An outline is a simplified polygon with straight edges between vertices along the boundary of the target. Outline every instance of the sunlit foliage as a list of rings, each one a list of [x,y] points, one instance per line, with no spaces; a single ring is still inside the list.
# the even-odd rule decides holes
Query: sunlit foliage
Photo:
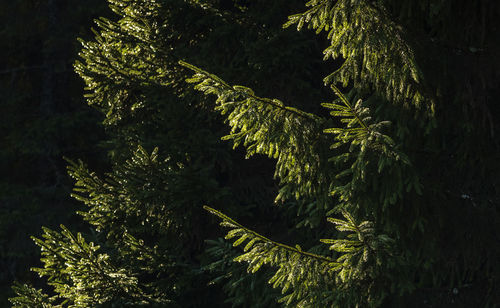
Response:
[[[149,305],[195,307],[206,304],[240,306],[352,307],[451,306],[477,306],[498,305],[500,247],[496,236],[499,223],[498,140],[491,96],[498,91],[483,79],[500,80],[496,65],[478,71],[472,64],[487,60],[499,39],[483,29],[497,25],[488,12],[498,7],[482,0],[466,14],[465,23],[483,36],[481,41],[471,36],[457,37],[452,30],[455,16],[465,16],[455,1],[412,1],[313,0],[306,3],[305,13],[293,14],[277,23],[274,14],[300,7],[265,1],[150,1],[111,0],[111,7],[121,18],[117,21],[99,19],[95,41],[83,41],[82,60],[74,65],[87,84],[89,103],[107,115],[104,123],[113,136],[108,144],[115,167],[102,177],[93,173],[81,162],[69,164],[70,175],[76,180],[74,196],[88,207],[79,214],[97,230],[85,237],[62,226],[62,232],[45,229],[43,237],[34,240],[42,249],[43,268],[34,269],[53,287],[54,297],[28,286],[18,285],[12,302],[20,307],[26,303],[50,305]],[[325,64],[314,60],[319,55],[296,52],[306,45],[324,45]],[[221,220],[234,249],[221,240],[211,217]],[[293,42],[290,25],[298,25],[297,37],[311,38]],[[277,48],[258,49],[276,38]],[[466,45],[471,66],[463,65]],[[455,71],[463,72],[463,78],[449,77]],[[238,156],[244,147],[248,161]],[[246,163],[267,159],[255,167]],[[485,94],[475,99],[479,87]],[[229,151],[227,139],[237,152]],[[303,33],[306,27],[316,31]]]

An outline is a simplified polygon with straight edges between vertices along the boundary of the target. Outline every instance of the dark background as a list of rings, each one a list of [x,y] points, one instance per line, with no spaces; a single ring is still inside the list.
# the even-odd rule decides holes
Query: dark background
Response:
[[[83,97],[84,82],[74,73],[73,64],[81,47],[76,37],[92,38],[93,18],[108,14],[107,3],[101,0],[77,1],[56,1],[19,0],[15,1],[2,1],[0,5],[0,128],[1,132],[0,139],[0,306],[7,306],[7,297],[14,295],[10,288],[13,281],[34,281],[35,274],[30,272],[28,268],[39,265],[39,249],[33,243],[29,235],[40,235],[42,225],[53,227],[62,223],[76,226],[82,222],[74,213],[80,205],[70,197],[72,183],[66,172],[66,163],[62,156],[74,159],[80,158],[102,169],[106,168],[106,156],[99,149],[98,142],[103,138],[103,130],[99,123],[103,118],[98,112],[88,107]]]

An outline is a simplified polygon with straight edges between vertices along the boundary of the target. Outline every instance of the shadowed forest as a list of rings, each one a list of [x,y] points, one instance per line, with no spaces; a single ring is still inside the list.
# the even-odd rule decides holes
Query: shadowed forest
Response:
[[[0,307],[500,307],[500,60],[500,2],[484,0],[310,0],[19,0],[0,3],[0,117]]]

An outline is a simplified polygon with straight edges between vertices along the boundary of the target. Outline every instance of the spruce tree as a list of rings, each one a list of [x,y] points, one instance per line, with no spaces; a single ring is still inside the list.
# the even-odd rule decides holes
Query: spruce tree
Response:
[[[82,59],[74,65],[76,70],[84,79],[88,87],[88,102],[105,115],[104,125],[109,139],[100,146],[107,149],[114,166],[108,173],[94,172],[78,159],[70,160],[69,173],[76,181],[74,196],[85,204],[79,213],[93,226],[92,230],[68,226],[58,231],[53,228],[45,228],[43,237],[35,237],[37,244],[43,246],[45,265],[49,268],[37,272],[48,279],[48,288],[40,291],[27,286],[17,286],[18,293],[35,294],[50,293],[43,298],[54,305],[62,303],[84,306],[116,304],[199,306],[207,301],[218,307],[224,302],[225,293],[229,302],[273,306],[275,296],[265,286],[266,276],[249,277],[235,264],[215,264],[211,254],[217,255],[220,250],[208,249],[203,240],[216,237],[218,230],[207,222],[208,217],[201,207],[205,202],[229,209],[240,218],[258,217],[260,213],[270,222],[274,220],[276,211],[267,207],[275,190],[271,177],[252,177],[253,169],[269,175],[269,161],[245,161],[241,152],[233,152],[227,144],[220,141],[226,130],[217,115],[209,110],[209,100],[199,102],[199,98],[183,80],[186,74],[177,62],[179,58],[200,58],[206,67],[214,67],[222,61],[228,61],[228,78],[240,75],[246,69],[239,66],[242,56],[249,65],[262,68],[257,74],[246,76],[257,84],[273,88],[264,81],[281,76],[288,79],[291,72],[310,73],[321,59],[314,59],[290,70],[285,68],[297,55],[280,49],[279,43],[292,39],[298,49],[307,54],[316,50],[309,47],[311,39],[304,35],[297,38],[292,30],[283,33],[274,17],[277,11],[285,19],[284,2],[275,4],[267,14],[262,14],[263,2],[249,11],[236,4],[221,3],[201,4],[182,1],[161,2],[111,1],[111,7],[118,17],[98,19],[95,40],[83,40]],[[125,236],[142,242],[163,256],[156,255],[137,269],[138,262],[123,246]],[[312,82],[299,80],[282,89],[284,95],[290,96],[292,87],[300,87],[317,96],[322,90],[315,89]],[[263,63],[273,60],[259,53],[269,48],[283,55],[269,68]],[[247,292],[233,290],[230,285],[264,290],[269,296],[255,297]],[[221,48],[220,39],[228,50],[246,49],[231,58],[219,52],[219,58],[211,56]],[[70,267],[78,270],[77,281],[64,274],[69,259],[77,262]],[[20,297],[13,300],[17,305],[36,306],[37,299]],[[222,277],[223,288],[214,276],[229,268],[235,273],[229,278]],[[133,278],[123,285],[108,276],[116,276]],[[123,290],[133,286],[138,294],[128,297]],[[92,253],[107,259],[104,263],[92,259]],[[71,243],[82,247],[89,255],[82,255]],[[54,256],[55,247],[63,249],[63,253]],[[99,289],[103,296],[90,296]],[[268,30],[264,23],[277,25]],[[268,42],[257,38],[273,37]],[[116,289],[104,291],[114,284]],[[248,14],[256,18],[248,20]],[[158,268],[170,268],[164,272]]]
[[[430,1],[417,4],[386,1],[309,1],[307,11],[289,17],[285,27],[296,25],[299,31],[306,25],[317,33],[326,32],[331,45],[324,50],[324,60],[342,58],[340,67],[324,78],[324,83],[334,91],[339,99],[321,105],[330,110],[335,122],[303,113],[275,99],[259,98],[251,89],[230,85],[214,75],[186,63],[182,63],[196,74],[187,80],[203,93],[217,95],[217,110],[225,114],[232,129],[227,138],[246,145],[248,155],[260,153],[277,159],[275,176],[281,180],[281,191],[277,198],[312,199],[315,207],[325,206],[329,216],[341,211],[345,219],[329,218],[345,236],[337,234],[335,239],[322,239],[336,253],[328,258],[275,242],[241,225],[219,211],[206,207],[209,211],[222,219],[222,225],[231,228],[226,238],[237,238],[233,245],[245,245],[243,254],[234,260],[249,263],[248,270],[255,273],[263,263],[278,268],[269,282],[286,294],[280,301],[300,306],[373,306],[409,303],[418,295],[435,304],[450,305],[457,302],[464,306],[499,304],[496,265],[500,256],[491,227],[498,226],[498,182],[491,159],[498,156],[498,142],[490,95],[483,92],[495,91],[491,80],[499,80],[492,67],[479,71],[471,66],[489,63],[499,40],[489,30],[496,28],[493,11],[498,13],[498,5],[459,3],[469,8],[465,17],[459,4],[443,1],[438,5]],[[465,20],[461,36],[454,27],[457,15]],[[321,139],[320,134],[334,134],[333,139]],[[478,148],[488,149],[487,154],[477,152]],[[462,77],[449,76],[460,70]],[[429,294],[419,294],[422,290],[430,290]],[[330,144],[330,152],[322,150]]]
[[[46,228],[43,237],[34,240],[42,249],[43,268],[34,269],[54,288],[53,296],[26,285],[15,286],[19,296],[10,300],[17,307],[66,305],[76,307],[107,305],[200,307],[210,301],[217,307],[227,298],[232,306],[271,307],[271,299],[286,306],[309,307],[491,306],[500,305],[498,261],[500,254],[496,230],[499,226],[497,109],[492,102],[499,79],[498,65],[491,60],[499,46],[496,34],[499,5],[485,1],[421,1],[313,0],[306,3],[306,11],[289,16],[284,30],[266,30],[275,23],[279,9],[300,9],[292,4],[236,1],[143,1],[111,0],[111,7],[120,17],[119,21],[100,19],[95,41],[83,41],[82,61],[74,65],[87,84],[89,103],[107,115],[105,123],[112,136],[109,146],[115,165],[105,177],[94,174],[81,162],[70,162],[69,173],[76,181],[74,196],[89,207],[80,214],[98,231],[85,237],[62,226],[60,232]],[[247,190],[226,179],[248,164],[217,140],[223,133],[237,150],[243,146],[250,161],[267,156],[273,162],[275,183],[259,180],[240,182]],[[325,37],[324,64],[310,58],[287,63],[288,73],[301,72],[292,79],[261,66],[308,43],[321,45]],[[303,31],[295,35],[314,39],[283,42],[275,55],[257,56],[255,39],[289,38],[292,25]],[[208,214],[221,221],[232,245],[220,240]],[[267,190],[259,201],[247,203],[263,190]],[[250,172],[268,167],[269,159]],[[323,76],[324,87],[311,82]],[[188,84],[207,95],[197,96]],[[231,128],[228,134],[219,123],[225,122]],[[240,69],[244,60],[255,65]],[[253,89],[224,80],[250,84]],[[280,87],[284,79],[292,84]],[[213,48],[223,38],[228,41]],[[206,56],[220,49],[211,59]],[[269,282],[270,289],[259,288]]]

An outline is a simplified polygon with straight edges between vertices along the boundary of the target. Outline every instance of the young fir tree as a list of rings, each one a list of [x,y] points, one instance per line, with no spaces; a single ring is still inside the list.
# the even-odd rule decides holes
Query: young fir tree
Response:
[[[491,60],[499,48],[497,36],[499,5],[486,1],[309,0],[306,11],[289,17],[285,27],[309,28],[329,39],[323,57],[340,65],[323,76],[325,85],[337,98],[322,101],[307,78],[320,74],[320,68],[311,75],[293,75],[293,86],[306,91],[277,93],[282,99],[267,99],[250,88],[231,84],[204,69],[247,84],[267,94],[288,76],[249,73],[263,68],[257,65],[238,71],[235,64],[256,59],[249,46],[258,47],[245,33],[256,34],[255,38],[268,38],[279,33],[265,29],[261,16],[280,11],[272,4],[257,2],[164,1],[111,1],[112,7],[122,18],[117,22],[101,19],[95,42],[84,42],[83,61],[75,66],[90,88],[89,102],[107,114],[106,123],[114,137],[111,142],[116,166],[105,178],[96,176],[80,163],[70,165],[70,174],[78,180],[74,195],[90,207],[80,214],[99,231],[91,242],[63,227],[61,232],[45,229],[44,239],[34,239],[42,249],[44,268],[34,269],[55,288],[55,297],[28,286],[16,286],[19,296],[10,300],[18,307],[65,304],[80,307],[103,305],[198,306],[221,299],[217,288],[192,289],[191,285],[207,283],[211,274],[227,270],[212,282],[222,281],[233,305],[264,307],[271,303],[243,301],[251,297],[274,298],[284,305],[303,307],[428,306],[499,306],[499,227],[497,107],[492,104],[499,80],[497,63]],[[215,174],[229,162],[213,162],[220,154],[228,155],[205,128],[221,131],[214,122],[223,118],[232,130],[224,138],[247,148],[247,156],[265,155],[275,160],[274,176],[280,184],[274,199],[281,212],[276,221],[265,216],[262,200],[249,216],[236,205],[259,190],[247,194],[231,185],[225,187]],[[244,251],[230,252],[226,243],[213,239],[210,246],[192,247],[197,238],[216,236],[199,203],[231,230],[225,236]],[[195,74],[187,80],[195,89],[217,97],[213,109],[220,117],[209,112],[210,101],[194,95],[181,81],[184,73],[177,63]],[[253,272],[261,275],[250,285],[268,283],[283,294],[249,288],[243,281]],[[207,60],[205,52],[215,51],[214,42],[236,37],[241,41],[216,45],[222,52]],[[303,67],[320,67],[306,59],[290,63],[286,66],[312,73]],[[284,41],[274,58],[285,55],[295,45]],[[248,275],[228,261],[246,262]],[[241,217],[260,232],[255,231],[229,216]],[[228,156],[231,169],[242,162]],[[195,259],[214,260],[205,267]],[[166,149],[143,150],[160,144]],[[213,34],[218,39],[203,41]],[[227,56],[228,49],[237,56]],[[262,226],[273,221],[271,228]]]

